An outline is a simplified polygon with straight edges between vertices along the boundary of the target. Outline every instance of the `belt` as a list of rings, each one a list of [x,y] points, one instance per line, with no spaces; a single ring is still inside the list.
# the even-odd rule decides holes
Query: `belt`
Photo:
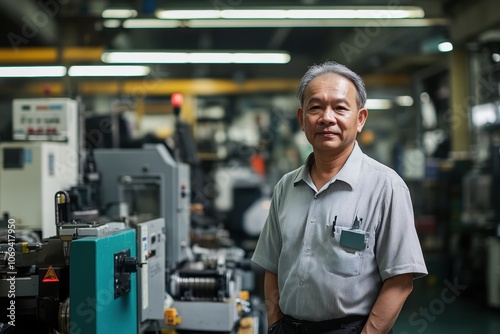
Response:
[[[299,320],[294,318],[284,314],[283,319],[283,326],[297,333],[311,333],[315,334],[327,331],[342,329],[360,324],[364,324],[367,320],[369,316],[357,315],[351,315],[346,317],[335,319],[323,321],[316,322]]]

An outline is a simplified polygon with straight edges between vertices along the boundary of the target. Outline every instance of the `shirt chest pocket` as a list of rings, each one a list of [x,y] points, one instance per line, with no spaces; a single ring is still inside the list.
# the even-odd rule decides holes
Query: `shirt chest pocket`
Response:
[[[335,235],[331,237],[329,242],[326,256],[328,257],[325,263],[327,271],[340,276],[346,277],[350,277],[359,275],[363,267],[363,263],[365,250],[357,250],[347,247],[341,245],[340,241],[343,230],[347,230],[351,229],[347,227],[335,226]]]

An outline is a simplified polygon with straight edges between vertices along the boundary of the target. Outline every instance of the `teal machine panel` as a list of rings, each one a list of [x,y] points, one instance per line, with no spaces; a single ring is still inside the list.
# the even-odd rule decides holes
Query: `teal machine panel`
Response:
[[[112,234],[100,237],[86,237],[72,241],[70,248],[70,330],[71,334],[99,334],[118,333],[122,334],[137,333],[137,294],[136,273],[129,273],[129,291],[121,291],[117,297],[115,286],[120,279],[115,279],[115,264],[118,254],[128,253],[130,257],[136,257],[136,243],[135,230],[123,230]]]

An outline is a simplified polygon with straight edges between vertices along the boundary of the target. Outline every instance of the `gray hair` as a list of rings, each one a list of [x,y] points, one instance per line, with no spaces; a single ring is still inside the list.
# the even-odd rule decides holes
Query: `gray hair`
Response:
[[[364,83],[361,77],[346,66],[333,61],[328,61],[321,64],[311,66],[301,79],[298,88],[296,96],[300,102],[302,108],[305,89],[311,81],[317,77],[328,73],[332,73],[340,75],[349,80],[353,83],[357,91],[356,101],[358,109],[363,108],[366,102],[367,94]]]

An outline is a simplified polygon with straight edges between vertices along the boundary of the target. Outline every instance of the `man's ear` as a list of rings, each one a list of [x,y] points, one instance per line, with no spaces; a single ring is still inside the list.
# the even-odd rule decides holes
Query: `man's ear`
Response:
[[[304,131],[303,122],[303,110],[300,106],[297,110],[297,118],[302,131]]]
[[[365,108],[363,108],[358,111],[358,120],[357,131],[359,134],[362,130],[366,122],[368,115],[368,110]]]

